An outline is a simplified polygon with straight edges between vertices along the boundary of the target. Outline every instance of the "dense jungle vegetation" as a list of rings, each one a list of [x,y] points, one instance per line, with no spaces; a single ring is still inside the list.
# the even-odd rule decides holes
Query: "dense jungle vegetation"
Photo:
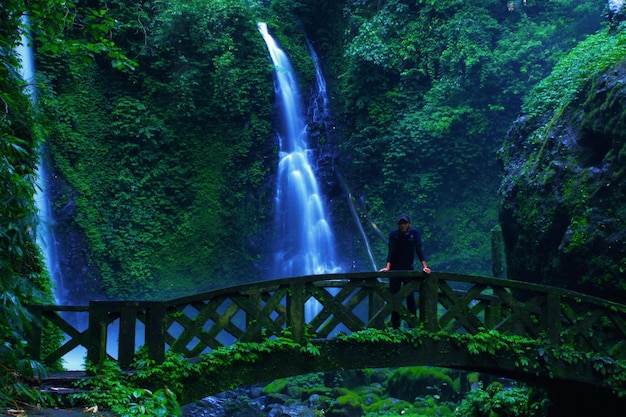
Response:
[[[363,242],[349,216],[345,198],[334,177],[334,169],[342,175],[355,198],[377,262],[383,262],[386,252],[384,237],[399,212],[410,212],[423,233],[429,262],[437,269],[491,275],[491,230],[497,226],[499,171],[495,154],[508,127],[519,113],[523,94],[548,74],[556,60],[583,38],[601,28],[603,6],[595,2],[520,2],[508,7],[500,1],[451,2],[342,2],[240,1],[127,3],[123,1],[103,3],[100,9],[76,7],[74,12],[86,17],[127,60],[106,56],[93,47],[94,60],[48,45],[37,48],[40,107],[47,127],[46,142],[56,178],[50,186],[58,216],[58,235],[72,234],[73,268],[64,274],[99,283],[109,297],[123,299],[192,293],[228,283],[264,279],[270,276],[274,181],[278,155],[272,125],[272,69],[256,23],[265,20],[294,63],[304,96],[315,89],[314,67],[304,37],[310,38],[320,57],[329,88],[334,128],[327,132],[312,129],[311,140],[345,270],[368,268]],[[380,227],[383,237],[367,223],[369,219]]]
[[[122,299],[171,297],[232,283],[267,278],[270,249],[264,245],[272,234],[273,181],[278,157],[273,115],[272,67],[256,23],[266,21],[296,67],[304,96],[315,89],[315,70],[305,41],[309,38],[319,55],[329,88],[334,129],[312,131],[312,143],[345,269],[368,269],[363,243],[357,235],[333,170],[339,171],[350,188],[378,262],[383,263],[387,247],[370,221],[387,233],[399,212],[409,212],[424,235],[426,254],[433,269],[491,275],[491,229],[497,228],[500,170],[495,155],[508,128],[522,110],[522,103],[546,103],[567,96],[568,79],[554,77],[535,88],[564,56],[578,80],[605,70],[623,44],[613,45],[607,53],[612,58],[590,67],[584,58],[589,48],[572,49],[584,41],[600,54],[615,34],[604,20],[606,3],[588,0],[467,1],[329,0],[98,1],[80,2],[6,0],[0,7],[0,75],[1,133],[0,276],[2,291],[0,362],[4,369],[30,373],[38,365],[26,360],[23,336],[28,317],[23,303],[52,300],[52,287],[35,240],[38,223],[35,201],[36,174],[41,148],[50,159],[54,182],[49,185],[58,219],[58,233],[74,243],[66,255],[89,284],[102,288],[107,297]],[[37,68],[37,106],[34,110],[19,75],[19,62],[14,50],[25,28],[19,21],[28,12]],[[8,373],[1,373],[5,387],[21,388]],[[10,402],[12,393],[4,389],[0,400]]]

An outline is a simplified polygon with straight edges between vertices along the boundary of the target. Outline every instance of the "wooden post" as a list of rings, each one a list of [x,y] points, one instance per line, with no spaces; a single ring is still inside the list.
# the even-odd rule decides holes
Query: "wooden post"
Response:
[[[485,318],[484,322],[485,326],[488,330],[493,330],[500,322],[502,318],[502,302],[498,299],[492,299],[484,302],[488,303],[485,309]]]
[[[438,304],[438,282],[435,274],[429,274],[422,282],[420,286],[419,309],[421,323],[423,323],[425,330],[432,331],[438,331],[439,327],[437,310]]]
[[[291,294],[287,299],[287,325],[291,327],[293,339],[296,342],[301,342],[304,337],[305,324],[304,309],[304,281],[297,279],[292,282],[290,292],[291,290]]]
[[[373,284],[369,287],[368,304],[368,318],[367,323],[369,323],[369,327],[372,327],[378,329],[385,329],[384,317],[378,313],[384,308],[384,303],[379,294],[374,290],[376,283],[377,278],[374,278]],[[378,317],[375,320],[374,317]]]
[[[87,361],[92,364],[99,367],[102,366],[106,357],[106,344],[108,320],[108,312],[106,306],[106,302],[91,301],[89,307],[89,321],[87,355]]]
[[[493,276],[496,277],[501,278],[503,274],[503,243],[501,227],[498,225],[490,230],[491,240],[492,269]]]
[[[136,324],[138,307],[136,302],[126,302],[121,306],[120,311],[119,336],[118,341],[118,361],[122,369],[128,369],[132,363],[135,351]]]
[[[262,290],[257,288],[252,291],[248,292],[248,299],[250,304],[253,308],[254,314],[250,314],[250,312],[246,310],[245,315],[245,326],[244,333],[249,332],[248,337],[248,341],[260,342],[263,340],[262,333],[262,327],[255,326],[255,322],[259,320],[263,320],[258,317],[262,307],[261,299],[262,301],[261,292]],[[255,327],[258,329],[255,332]]]
[[[165,358],[165,324],[164,322],[166,310],[165,304],[161,302],[151,302],[146,309],[145,332],[145,342],[148,352],[148,357],[156,362],[156,364],[160,364],[164,362]]]
[[[553,292],[546,293],[546,301],[542,317],[542,327],[548,336],[550,343],[556,345],[560,345],[561,321],[560,313],[561,309],[561,304],[560,295]]]
[[[26,329],[26,339],[28,343],[27,351],[33,360],[41,361],[41,342],[43,322],[43,315],[42,306],[38,305],[29,305],[28,308],[32,318]]]

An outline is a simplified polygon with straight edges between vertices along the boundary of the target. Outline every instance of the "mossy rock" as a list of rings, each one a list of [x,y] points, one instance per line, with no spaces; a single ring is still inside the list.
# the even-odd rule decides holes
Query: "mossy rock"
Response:
[[[373,403],[367,407],[367,411],[371,413],[380,413],[384,412],[401,414],[407,410],[413,408],[412,404],[406,401],[395,398],[385,398]]]
[[[344,395],[337,397],[335,401],[325,413],[325,416],[330,417],[356,417],[361,416],[365,413],[365,409],[362,398],[358,395],[347,390],[348,392]]]
[[[262,391],[265,395],[280,393],[285,394],[286,392],[289,381],[289,379],[280,379],[272,382],[263,388]]]
[[[439,369],[426,367],[406,367],[396,370],[390,377],[387,384],[387,394],[393,397],[412,402],[418,397],[424,397],[438,395],[442,401],[449,401],[453,399],[454,395],[453,381],[451,377]]]
[[[278,393],[286,394],[293,398],[308,398],[312,393],[325,394],[329,390],[325,387],[323,377],[321,373],[314,373],[312,374],[302,375],[294,377],[280,379],[272,382],[263,388],[262,392],[266,395],[270,395]]]
[[[384,383],[388,377],[389,373],[388,369],[358,369],[354,370],[327,372],[324,375],[324,381],[326,386],[331,387],[335,387],[339,386],[351,389],[361,386],[368,386],[375,383]]]

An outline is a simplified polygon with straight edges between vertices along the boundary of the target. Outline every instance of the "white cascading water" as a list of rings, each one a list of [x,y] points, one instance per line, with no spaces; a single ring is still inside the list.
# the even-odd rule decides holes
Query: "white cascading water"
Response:
[[[308,47],[315,66],[316,74],[317,93],[311,106],[313,111],[312,118],[313,122],[323,125],[326,132],[330,132],[330,127],[331,119],[329,110],[329,103],[326,82],[319,63],[319,59],[311,43],[307,41]]]
[[[615,14],[621,12],[624,7],[624,0],[608,0],[608,7],[611,12]]]
[[[64,304],[66,291],[64,287],[64,281],[59,266],[57,251],[57,244],[52,226],[52,216],[50,202],[46,193],[46,181],[45,158],[42,150],[36,173],[37,177],[37,184],[35,198],[36,206],[38,210],[39,224],[37,228],[37,242],[41,249],[44,263],[52,281],[55,285],[55,302],[60,305]],[[23,27],[22,31],[21,42],[15,49],[20,59],[20,71],[22,78],[26,83],[26,92],[35,107],[37,100],[37,93],[35,81],[35,66],[33,50],[29,43],[28,32],[29,22],[28,15],[24,14],[21,19]]]
[[[274,273],[276,277],[286,277],[335,273],[340,271],[336,264],[333,234],[326,216],[324,204],[320,195],[318,184],[309,160],[310,151],[307,147],[307,127],[305,123],[296,79],[289,59],[270,34],[265,23],[259,23],[259,29],[268,48],[275,70],[275,92],[281,114],[282,128],[279,132],[280,154],[276,194],[276,244]]]
[[[62,290],[54,274],[58,271],[56,259],[56,246],[54,241],[54,237],[50,235],[51,229],[50,205],[46,196],[45,171],[44,157],[42,152],[39,165],[36,172],[37,178],[37,184],[35,198],[36,206],[38,210],[39,224],[37,228],[37,242],[40,247],[44,262],[44,264],[57,288],[55,292],[56,303],[59,304],[62,300]],[[32,48],[29,44],[28,32],[29,22],[28,15],[24,14],[21,19],[23,28],[20,44],[16,48],[16,52],[20,60],[20,73],[23,79],[26,83],[26,87],[25,91],[34,106],[37,101],[37,92],[35,86],[35,73],[34,54]]]
[[[55,287],[55,300],[57,305],[64,305],[67,301],[66,297],[67,291],[64,285],[63,275],[61,271],[57,249],[57,242],[54,234],[51,204],[46,191],[46,181],[47,177],[45,152],[42,147],[39,165],[37,169],[37,185],[35,197],[36,206],[38,210],[39,224],[37,228],[37,242],[40,247],[45,266]],[[27,85],[26,91],[34,107],[37,102],[37,93],[35,81],[35,68],[34,53],[29,41],[28,32],[29,22],[28,15],[24,14],[22,18],[22,32],[21,43],[15,48],[20,60],[20,74]],[[78,347],[63,356],[64,366],[66,370],[79,370],[84,369],[84,358],[86,351],[83,347]],[[63,315],[66,320],[73,322],[79,331],[83,331],[87,324],[77,324],[78,318],[70,316],[66,311]]]

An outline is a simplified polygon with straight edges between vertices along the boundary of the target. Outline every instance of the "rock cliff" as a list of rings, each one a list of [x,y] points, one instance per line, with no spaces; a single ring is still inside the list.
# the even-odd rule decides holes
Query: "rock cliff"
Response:
[[[622,302],[626,302],[626,61],[587,82],[580,95],[554,115],[532,118],[522,115],[511,128],[499,155],[504,173],[501,189],[502,199],[500,214],[509,278],[554,285],[585,292]]]

